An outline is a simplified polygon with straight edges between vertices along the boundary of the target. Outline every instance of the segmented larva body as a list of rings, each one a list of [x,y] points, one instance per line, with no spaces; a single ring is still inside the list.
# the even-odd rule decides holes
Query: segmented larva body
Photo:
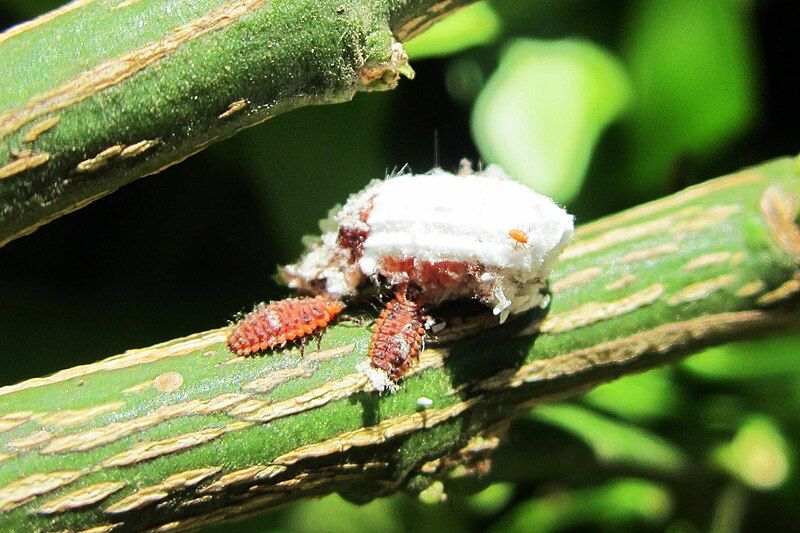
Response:
[[[391,382],[396,383],[418,359],[422,346],[425,332],[423,315],[421,306],[416,302],[406,298],[405,291],[401,290],[386,306],[375,323],[368,354],[371,367],[385,372]]]
[[[311,298],[287,299],[259,305],[234,326],[227,343],[230,349],[239,355],[245,355],[285,345],[288,342],[299,340],[327,326],[344,308],[344,304],[338,300],[319,296]]]

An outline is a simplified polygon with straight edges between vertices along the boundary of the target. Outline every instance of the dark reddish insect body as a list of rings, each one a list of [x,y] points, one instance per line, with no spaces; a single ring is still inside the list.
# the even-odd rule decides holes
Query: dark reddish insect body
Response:
[[[397,382],[406,372],[411,365],[418,360],[425,332],[422,308],[418,302],[406,298],[406,290],[400,290],[394,299],[388,303],[376,321],[372,336],[368,354],[371,366],[385,372],[392,382]]]
[[[246,355],[284,345],[288,342],[299,340],[327,326],[344,308],[344,304],[340,301],[322,297],[288,299],[259,305],[236,324],[228,339],[228,347],[239,355]]]

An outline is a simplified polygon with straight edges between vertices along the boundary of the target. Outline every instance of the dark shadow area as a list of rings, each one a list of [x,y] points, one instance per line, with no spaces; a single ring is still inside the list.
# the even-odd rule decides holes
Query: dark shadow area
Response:
[[[494,327],[487,327],[464,339],[442,344],[448,351],[448,356],[444,364],[450,372],[452,387],[456,389],[493,376],[503,371],[515,369],[522,365],[536,343],[536,335],[518,336],[521,331],[542,320],[548,310],[537,308],[516,316],[510,316],[503,325],[496,325],[496,317],[490,317]],[[453,302],[452,309],[460,308],[465,311],[479,312],[483,316],[492,311],[479,303],[480,310],[473,305],[464,305],[458,306],[459,302]],[[444,310],[449,313],[450,305]]]

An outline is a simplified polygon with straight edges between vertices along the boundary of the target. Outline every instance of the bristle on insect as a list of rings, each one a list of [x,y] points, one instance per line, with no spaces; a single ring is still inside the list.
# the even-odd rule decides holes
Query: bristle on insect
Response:
[[[341,301],[319,296],[311,298],[287,299],[258,305],[234,326],[227,342],[230,349],[237,354],[242,356],[282,346],[289,342],[297,341],[326,327],[345,307]]]

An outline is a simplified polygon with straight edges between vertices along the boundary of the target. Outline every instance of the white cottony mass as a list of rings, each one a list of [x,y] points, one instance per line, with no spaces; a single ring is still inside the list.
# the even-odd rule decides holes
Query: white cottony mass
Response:
[[[314,293],[323,293],[335,297],[354,297],[363,286],[383,281],[391,286],[408,283],[419,288],[424,302],[434,305],[448,299],[465,297],[477,299],[490,306],[502,321],[510,314],[521,312],[545,303],[544,287],[557,256],[573,237],[573,218],[550,199],[507,177],[500,167],[490,166],[483,172],[454,175],[439,169],[420,175],[406,174],[371,182],[366,188],[350,197],[344,206],[320,224],[324,234],[308,244],[308,249],[297,263],[284,267],[281,274],[291,287]]]

